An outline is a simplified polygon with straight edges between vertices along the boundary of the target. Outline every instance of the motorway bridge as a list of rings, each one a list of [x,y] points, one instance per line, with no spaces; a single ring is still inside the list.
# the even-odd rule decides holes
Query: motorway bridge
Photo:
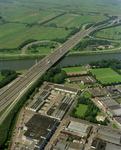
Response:
[[[81,31],[75,35],[61,46],[60,46],[55,50],[53,51],[48,55],[41,60],[36,64],[33,66],[23,74],[22,75],[22,76],[17,78],[7,86],[0,92],[0,111],[1,111],[12,102],[12,103],[6,111],[2,116],[0,119],[0,121],[1,123],[13,107],[22,96],[31,86],[41,75],[51,67],[62,57],[66,54],[69,50],[70,49],[80,41],[81,41],[83,37],[87,35],[91,32],[97,29],[97,28],[101,28],[101,26],[97,26],[99,27],[92,27],[84,31]],[[104,25],[103,26],[104,28]]]

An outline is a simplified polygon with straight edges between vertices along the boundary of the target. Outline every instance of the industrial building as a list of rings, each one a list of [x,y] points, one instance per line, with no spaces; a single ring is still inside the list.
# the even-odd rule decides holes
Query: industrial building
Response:
[[[53,86],[54,90],[56,90],[69,93],[74,94],[76,95],[78,91],[78,89],[64,86],[62,85],[56,84],[54,85]]]
[[[86,135],[90,132],[91,126],[77,122],[67,120],[67,124],[66,122],[65,126],[66,124],[65,129],[66,130],[74,132],[81,134],[79,135],[88,136]]]
[[[103,129],[99,129],[96,136],[97,139],[102,139],[104,141],[111,143],[116,144],[121,146],[121,135],[117,133],[111,132]]]
[[[55,128],[58,122],[58,120],[37,114],[34,114],[32,118],[25,124],[24,129],[26,131],[22,137],[23,140],[27,140],[32,142],[31,143],[28,147],[29,149],[34,150],[36,149],[41,150],[46,142],[47,142],[47,138],[48,140],[52,134],[52,132]]]
[[[121,150],[121,147],[117,145],[110,143],[106,143],[108,142],[101,141],[101,139],[98,139],[94,138],[91,145],[91,149],[89,150]],[[102,140],[103,140],[103,139],[102,138]]]
[[[52,107],[56,105],[55,104],[47,111],[46,115],[47,113],[47,115],[60,120],[64,117],[65,113],[67,112],[74,100],[73,98],[65,96],[62,95],[62,96],[59,97],[59,99],[56,99],[60,101],[56,101],[59,103],[55,103],[58,104],[57,108]]]
[[[114,99],[121,98],[121,91],[117,88],[113,87],[115,88],[108,88],[104,90],[106,91],[108,96],[110,96]]]
[[[120,108],[108,110],[107,113],[112,117],[116,117],[121,116],[121,106]]]
[[[91,90],[87,91],[95,97],[106,96],[107,94],[107,92],[103,89],[95,88],[97,89],[89,89]]]
[[[115,117],[113,118],[117,124],[121,126],[121,117]]]
[[[96,83],[96,80],[91,76],[81,76],[79,77],[74,77],[68,78],[66,79],[70,82],[74,82],[81,81],[82,84],[84,85],[94,83]]]

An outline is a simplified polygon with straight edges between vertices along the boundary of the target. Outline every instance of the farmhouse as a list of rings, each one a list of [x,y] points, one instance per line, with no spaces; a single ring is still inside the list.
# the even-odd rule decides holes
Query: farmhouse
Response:
[[[80,77],[76,77],[68,78],[66,79],[70,82],[74,82],[81,81],[82,84],[84,85],[94,83],[96,83],[96,80],[91,76],[82,76]]]

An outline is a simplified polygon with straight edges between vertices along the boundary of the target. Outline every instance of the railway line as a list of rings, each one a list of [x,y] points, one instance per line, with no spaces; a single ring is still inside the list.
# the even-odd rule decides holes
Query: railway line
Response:
[[[1,118],[0,117],[0,121],[3,121],[4,119],[13,107],[22,96],[30,87],[37,79],[55,63],[63,56],[75,45],[80,41],[81,41],[82,38],[98,28],[99,28],[99,26],[97,27],[92,27],[84,31],[81,31],[75,35],[61,46],[60,46],[55,50],[38,62],[37,65],[32,66],[32,67],[25,72],[22,76],[14,80],[14,83],[12,83],[3,90],[0,93],[0,111],[2,111],[6,106],[12,102],[12,103]]]

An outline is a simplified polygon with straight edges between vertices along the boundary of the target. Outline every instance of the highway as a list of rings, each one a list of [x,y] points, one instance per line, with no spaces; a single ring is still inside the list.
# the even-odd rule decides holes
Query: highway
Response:
[[[17,78],[5,88],[0,93],[0,111],[2,111],[6,106],[12,102],[12,103],[1,118],[0,119],[1,123],[13,107],[22,96],[31,86],[37,79],[55,63],[69,51],[69,49],[70,49],[80,41],[81,41],[82,38],[87,35],[91,32],[95,30],[100,27],[101,29],[101,26],[97,26],[99,27],[92,27],[84,31],[81,31],[75,35],[66,42],[61,46],[59,46],[56,50],[52,51],[49,55],[45,57],[41,60],[35,65],[33,66],[23,74]]]

